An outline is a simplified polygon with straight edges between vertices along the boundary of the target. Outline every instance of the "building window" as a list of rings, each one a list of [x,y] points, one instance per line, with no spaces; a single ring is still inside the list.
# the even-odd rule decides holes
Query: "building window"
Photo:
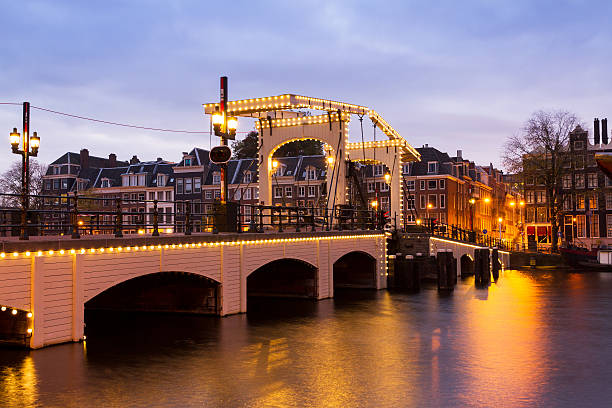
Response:
[[[612,214],[607,214],[606,217],[606,224],[607,236],[608,238],[612,238]]]
[[[63,179],[61,180],[62,184],[62,189],[67,189],[68,187],[68,179]]]
[[[575,188],[577,189],[581,189],[585,187],[585,182],[584,175],[582,174],[576,174],[575,177]]]
[[[216,199],[220,199],[221,195],[221,191],[219,190],[215,190],[214,193],[214,198]]]
[[[286,188],[285,186],[285,196],[289,198],[292,198],[292,188],[291,186],[287,186]]]
[[[380,191],[383,192],[389,191],[389,184],[388,184],[385,182],[381,182],[380,185]]]
[[[368,192],[375,192],[375,182],[368,182],[367,184],[368,188]]]
[[[432,208],[437,208],[437,195],[433,194],[429,194],[428,197],[428,207],[431,203]]]
[[[576,209],[579,210],[584,210],[585,208],[585,199],[583,194],[577,194],[576,197]]]
[[[426,196],[424,195],[420,195],[420,207],[421,209],[425,209],[427,205],[426,200]]]
[[[389,209],[389,197],[383,196],[384,197],[380,197],[381,207],[382,210],[384,211],[388,211]]]
[[[183,194],[184,189],[183,188],[183,179],[181,178],[177,178],[176,181],[176,190],[177,194]]]
[[[185,158],[184,161],[184,165],[187,166],[191,166],[191,159],[189,158]]]
[[[415,196],[413,195],[408,195],[407,200],[407,209],[412,210],[410,209],[415,209]]]
[[[572,209],[572,199],[571,201],[572,196],[570,195],[568,195],[564,197],[563,202],[563,209],[567,211],[573,210]]]
[[[428,188],[429,190],[433,190],[437,189],[437,180],[428,180]]]
[[[158,191],[157,194],[157,200],[159,201],[163,201],[163,196],[164,192],[162,191]]]
[[[584,167],[584,157],[583,155],[579,155],[575,157],[575,169],[583,169]]]
[[[213,191],[211,190],[205,190],[205,198],[208,199],[212,199],[213,197]]]
[[[109,187],[109,183],[110,184],[108,179],[102,179],[101,186],[102,188],[106,188]]]
[[[411,172],[411,164],[413,163],[407,163],[402,166],[402,173],[406,175],[409,175]]]
[[[598,183],[597,174],[595,173],[591,173],[587,174],[587,188],[596,188],[598,187]]]
[[[165,177],[162,175],[158,175],[157,178],[157,186],[160,187],[164,186],[165,184]]]
[[[437,172],[437,167],[438,163],[436,162],[428,162],[428,174],[436,174]]]
[[[420,180],[420,190],[425,190],[426,183],[425,180]]]
[[[382,165],[375,165],[374,168],[374,176],[382,176],[384,171],[384,166]]]
[[[605,194],[605,198],[606,210],[612,210],[612,192],[606,192]]]
[[[214,174],[213,175],[213,179],[212,183],[215,185],[217,185],[221,183],[221,178],[220,174],[216,173]]]
[[[249,171],[245,171],[244,175],[244,179],[243,182],[246,183],[251,183],[252,181],[252,173]]]
[[[184,181],[184,190],[185,194],[191,194],[192,192],[192,179],[190,178],[185,178]]]
[[[574,144],[574,150],[584,150],[584,142],[582,141],[575,141]]]
[[[589,196],[589,209],[592,210],[597,210],[598,208],[598,197],[596,193],[594,193]]]
[[[245,188],[244,191],[243,199],[248,200],[250,200],[252,198],[251,193],[251,188]]]
[[[274,192],[274,198],[282,198],[282,191],[283,191],[282,187],[275,187]]]
[[[439,189],[445,189],[445,179],[440,179],[439,182]]]
[[[316,180],[316,169],[309,167],[306,171],[306,180]]]
[[[303,186],[299,186],[298,189],[298,196],[300,197],[304,197],[305,195],[305,187]]]
[[[536,191],[535,194],[536,202],[539,203],[546,203],[546,192],[544,191]]]
[[[445,194],[440,194],[439,196],[439,200],[440,208],[445,208]]]
[[[546,207],[537,207],[537,220],[535,220],[539,223],[543,223],[547,222],[547,214]]]
[[[413,191],[415,190],[415,181],[413,180],[407,180],[406,183],[408,190]]]
[[[233,194],[230,194],[231,198],[232,196],[234,200],[239,201],[242,199],[242,193],[241,189],[238,188],[234,190]]]
[[[577,215],[576,218],[576,233],[578,238],[585,238],[586,236],[586,216],[584,215]]]
[[[572,185],[571,175],[569,174],[564,174],[562,177],[562,188],[565,189],[571,189]]]
[[[61,174],[60,173],[60,168],[59,166],[55,166],[54,165],[52,174],[57,175]]]
[[[590,217],[590,237],[593,238],[599,238],[599,214],[595,214]]]
[[[308,196],[311,197],[315,197],[316,195],[316,187],[314,186],[309,186],[308,189]]]
[[[194,193],[200,193],[201,191],[201,178],[199,177],[197,177],[193,179],[194,185]]]
[[[259,197],[259,192],[258,187],[255,187],[253,190],[253,197],[254,199],[258,199]]]

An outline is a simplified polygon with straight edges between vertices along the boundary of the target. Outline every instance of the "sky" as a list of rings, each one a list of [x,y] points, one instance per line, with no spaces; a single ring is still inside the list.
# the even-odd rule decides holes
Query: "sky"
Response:
[[[454,155],[457,149],[477,164],[501,166],[501,149],[506,138],[520,131],[525,120],[536,110],[564,109],[576,113],[591,130],[594,117],[612,117],[611,88],[612,3],[603,1],[471,0],[454,1],[224,1],[30,1],[0,0],[0,103],[29,101],[32,105],[86,117],[143,126],[208,132],[210,119],[202,113],[202,104],[218,100],[219,76],[229,76],[229,99],[251,98],[292,93],[364,105],[377,110],[414,148],[427,144]],[[112,152],[125,161],[136,154],[141,160],[180,160],[181,153],[196,146],[209,148],[210,135],[153,132],[100,124],[31,110],[31,129],[41,136],[39,159],[48,164],[66,152],[88,148],[91,155],[106,156]],[[7,143],[0,156],[0,172],[18,157],[11,153],[7,135],[13,127],[21,128],[21,106],[0,105],[0,128],[6,131]],[[253,123],[241,119],[239,131],[251,131]],[[352,125],[351,141],[362,138]],[[366,127],[365,140],[372,140],[372,128]]]

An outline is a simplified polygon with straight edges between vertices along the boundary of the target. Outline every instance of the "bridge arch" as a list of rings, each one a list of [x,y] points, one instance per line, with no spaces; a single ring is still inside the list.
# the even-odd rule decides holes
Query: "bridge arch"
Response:
[[[331,150],[333,155],[338,162],[327,166],[326,177],[328,196],[328,205],[345,203],[345,193],[346,185],[345,176],[346,170],[344,165],[346,152],[345,146],[348,139],[348,123],[350,119],[350,115],[342,115],[342,121],[337,121],[338,115],[331,115],[332,121],[323,123],[316,122],[302,125],[279,124],[275,127],[265,129],[260,126],[259,139],[259,200],[269,206],[272,202],[272,178],[275,171],[273,167],[273,155],[281,146],[295,141],[310,140],[317,140],[327,145],[327,151]],[[335,192],[335,200],[331,195]],[[332,186],[332,176],[334,185]]]
[[[154,272],[133,277],[123,280],[107,288],[88,298],[84,303],[85,309],[93,309],[135,311],[180,312],[204,314],[220,314],[220,282],[200,274],[188,272]]]
[[[311,263],[300,259],[292,258],[281,258],[265,263],[247,275],[246,280],[246,292],[247,298],[252,297],[273,297],[318,298],[318,268]]]
[[[334,290],[341,288],[377,288],[377,262],[376,258],[367,252],[363,251],[351,251],[339,257],[333,264],[333,282]]]

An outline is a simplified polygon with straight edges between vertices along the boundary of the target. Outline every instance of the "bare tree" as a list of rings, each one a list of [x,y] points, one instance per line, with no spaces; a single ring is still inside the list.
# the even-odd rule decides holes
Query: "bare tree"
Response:
[[[5,172],[0,175],[0,193],[7,194],[21,194],[22,183],[21,160],[17,160],[11,164],[9,168]],[[41,194],[43,187],[43,177],[46,173],[47,169],[47,165],[38,162],[38,161],[30,159],[29,164],[29,178],[30,176],[29,194],[33,195],[37,195]],[[0,205],[12,207],[20,207],[20,197],[2,195],[0,198]],[[32,208],[42,204],[39,200],[30,200]]]
[[[546,192],[546,206],[551,226],[551,246],[554,251],[558,248],[558,232],[564,197],[562,193],[562,176],[566,174],[571,158],[569,152],[569,135],[580,122],[575,114],[563,110],[555,111],[540,111],[534,113],[526,122],[519,133],[509,138],[505,143],[502,158],[507,169],[519,175],[523,183],[529,180],[534,180],[535,184],[542,185]]]

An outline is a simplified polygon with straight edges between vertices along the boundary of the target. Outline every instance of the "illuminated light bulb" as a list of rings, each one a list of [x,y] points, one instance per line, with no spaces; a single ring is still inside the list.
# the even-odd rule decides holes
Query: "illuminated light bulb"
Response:
[[[109,250],[110,252],[114,252],[114,248],[112,247],[110,247]]]
[[[0,309],[0,310],[4,312],[5,310],[6,312],[6,307],[4,306],[3,305]]]
[[[13,254],[13,257],[17,257],[18,256],[18,252],[13,252],[12,256]]]
[[[120,245],[117,249],[120,253],[123,249]]]
[[[32,329],[30,328],[28,328],[27,331],[28,334],[31,334],[32,333]]]
[[[125,248],[127,250],[125,251],[130,251],[131,249],[131,247],[129,246]]]
[[[63,250],[64,249],[60,250],[60,254],[62,255],[66,252]]]
[[[0,258],[5,258],[6,254],[3,252],[1,253],[0,254]]]
[[[27,315],[28,318],[32,318],[33,315],[32,312],[28,312]]]
[[[138,249],[138,246],[134,246],[134,251],[138,251],[139,247]]]
[[[54,251],[53,250],[49,250],[48,253],[49,255],[53,255],[54,253]]]
[[[71,249],[70,252],[71,254],[75,254],[76,251],[73,249]]]
[[[30,256],[30,252],[28,250],[27,252],[26,250],[25,255],[29,257]]]
[[[86,252],[85,249],[81,249],[80,252],[82,254],[84,254]]]
[[[42,256],[43,254],[43,252],[42,251],[38,251],[37,254],[38,256]]]
[[[17,315],[17,313],[18,313],[16,309],[12,309],[11,313],[13,314],[11,315]]]
[[[90,253],[95,253],[95,249],[94,248],[90,248]]]

